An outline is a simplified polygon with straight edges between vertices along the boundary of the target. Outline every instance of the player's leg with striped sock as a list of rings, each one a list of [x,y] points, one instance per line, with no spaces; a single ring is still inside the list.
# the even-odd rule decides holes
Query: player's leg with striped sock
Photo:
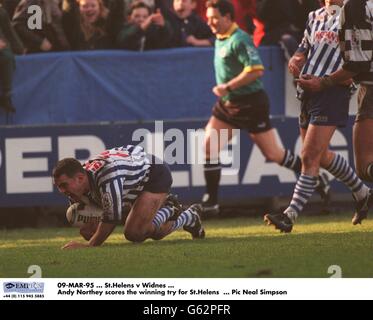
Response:
[[[353,169],[344,158],[340,155],[335,153],[334,157],[330,164],[325,169],[332,174],[336,179],[344,183],[351,191],[355,199],[359,201],[363,199],[368,195],[369,189],[357,175]]]
[[[173,209],[168,207],[162,207],[162,208],[158,210],[154,218],[153,219],[152,223],[157,230],[159,230],[164,223],[171,217],[173,213]]]
[[[182,212],[178,218],[174,223],[172,227],[172,231],[179,229],[182,227],[186,226],[190,226],[190,227],[194,226],[195,222],[195,218],[192,212],[193,209],[192,208],[188,208],[188,209]]]
[[[294,171],[297,175],[300,175],[301,173],[302,164],[301,159],[298,155],[295,155],[292,151],[288,150],[285,150],[284,157],[280,165],[285,167],[289,169]]]
[[[290,205],[284,212],[291,220],[293,223],[299,214],[303,209],[305,205],[309,199],[312,195],[317,185],[318,178],[316,176],[312,176],[304,174],[301,174],[296,184]]]

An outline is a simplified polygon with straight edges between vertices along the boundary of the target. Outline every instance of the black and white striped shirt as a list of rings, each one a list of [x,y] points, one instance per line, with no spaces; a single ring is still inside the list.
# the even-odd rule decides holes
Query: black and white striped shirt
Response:
[[[129,145],[125,147],[119,147],[107,150],[91,159],[84,164],[84,167],[87,172],[90,185],[90,191],[88,198],[104,210],[103,222],[117,222],[122,220],[122,211],[125,206],[132,205],[143,189],[145,183],[149,180],[150,161],[142,147]]]
[[[357,74],[354,78],[355,81],[366,83],[373,84],[373,0],[349,0],[343,8],[340,21],[340,27],[339,34],[341,50],[344,62],[343,69]]]

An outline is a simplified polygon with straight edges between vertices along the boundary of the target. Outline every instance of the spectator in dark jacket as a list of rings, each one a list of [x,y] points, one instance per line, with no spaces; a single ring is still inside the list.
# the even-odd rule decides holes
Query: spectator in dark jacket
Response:
[[[112,7],[110,11],[106,6],[103,0],[64,0],[63,11],[63,24],[65,32],[73,50],[84,50],[107,49],[114,48],[115,39],[119,31],[124,19],[124,2],[121,0],[106,0],[105,2]]]
[[[0,0],[0,5],[1,3],[3,7],[7,12],[10,18],[12,18],[14,14],[15,10],[15,9],[21,0]]]
[[[196,0],[173,0],[173,12],[164,7],[162,8],[162,12],[171,25],[172,29],[173,35],[170,45],[172,47],[201,46],[211,46],[214,41],[214,37],[209,27],[194,11],[196,7]]]
[[[124,49],[140,51],[166,48],[171,38],[171,28],[168,22],[166,22],[159,9],[153,14],[150,7],[140,0],[132,4],[129,13],[128,23],[124,25],[118,37],[118,47]]]
[[[121,30],[123,25],[123,23],[126,19],[126,9],[127,9],[125,0],[104,0],[104,4],[109,10],[109,12],[106,26],[105,26],[107,33],[111,39],[111,42],[114,43],[116,39],[118,34]]]
[[[25,51],[20,40],[11,25],[9,17],[5,9],[0,5],[0,108],[4,109],[6,112],[11,113],[15,112],[15,109],[12,103],[11,97],[12,85],[12,80],[15,64],[14,53],[21,54]]]
[[[17,7],[13,17],[13,23],[14,27],[24,44],[28,53],[40,52],[57,51],[67,50],[70,48],[62,26],[62,12],[60,8],[59,0],[22,0]],[[33,5],[36,5],[41,7],[43,13],[42,16],[42,26],[41,30],[36,29],[32,31],[28,26],[28,20],[30,16],[28,12],[28,8]]]
[[[302,38],[308,15],[308,10],[312,11],[319,7],[320,5],[318,0],[257,0],[257,15],[259,19],[264,25],[264,30],[265,34],[260,43],[260,45],[275,45],[279,44],[284,50],[285,55],[288,59],[295,53]]]

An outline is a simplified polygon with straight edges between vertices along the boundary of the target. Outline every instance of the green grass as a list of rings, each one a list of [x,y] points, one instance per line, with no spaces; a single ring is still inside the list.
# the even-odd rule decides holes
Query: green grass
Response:
[[[186,232],[178,231],[160,241],[149,240],[142,244],[134,244],[124,240],[119,227],[102,247],[76,250],[60,250],[61,246],[71,240],[80,240],[76,229],[66,228],[4,230],[0,232],[0,277],[28,277],[27,268],[31,265],[39,265],[42,269],[42,277],[116,277],[120,278],[133,277],[143,278],[148,277],[265,277],[329,277],[327,270],[330,265],[339,265],[342,269],[343,277],[373,277],[373,220],[368,220],[361,226],[352,226],[349,215],[333,216],[304,217],[299,220],[291,234],[281,234],[272,227],[265,227],[259,218],[237,218],[207,221],[205,224],[207,236],[206,240],[192,241]]]

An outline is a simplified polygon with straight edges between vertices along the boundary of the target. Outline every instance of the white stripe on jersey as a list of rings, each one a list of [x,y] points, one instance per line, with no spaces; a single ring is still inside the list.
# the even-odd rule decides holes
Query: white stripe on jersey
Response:
[[[122,212],[122,194],[121,187],[117,178],[113,182],[112,191],[117,197],[115,202],[114,203],[115,207],[114,208],[114,212]],[[114,220],[119,220],[118,217],[114,217],[117,218]]]
[[[104,211],[104,221],[120,221],[122,218],[122,208],[128,203],[132,204],[143,189],[145,183],[149,180],[148,175],[150,167],[150,162],[142,147],[127,146],[108,150],[93,158],[84,165],[90,179],[91,196],[93,200],[100,204]]]
[[[98,185],[99,186],[106,183],[111,180],[119,176],[124,178],[123,185],[130,188],[137,184],[137,183],[143,179],[144,173],[147,169],[147,167],[141,166],[141,169],[137,170],[131,171],[130,167],[123,168],[123,164],[122,166],[117,160],[116,163],[108,165],[102,173],[98,176],[96,178]],[[136,166],[137,169],[140,166]]]
[[[338,40],[338,30],[340,15],[341,14],[329,15],[324,7],[310,13],[302,42],[299,46],[298,51],[301,52],[306,53],[307,61],[302,70],[301,74],[310,74],[318,77],[330,74],[339,69],[343,63]]]

